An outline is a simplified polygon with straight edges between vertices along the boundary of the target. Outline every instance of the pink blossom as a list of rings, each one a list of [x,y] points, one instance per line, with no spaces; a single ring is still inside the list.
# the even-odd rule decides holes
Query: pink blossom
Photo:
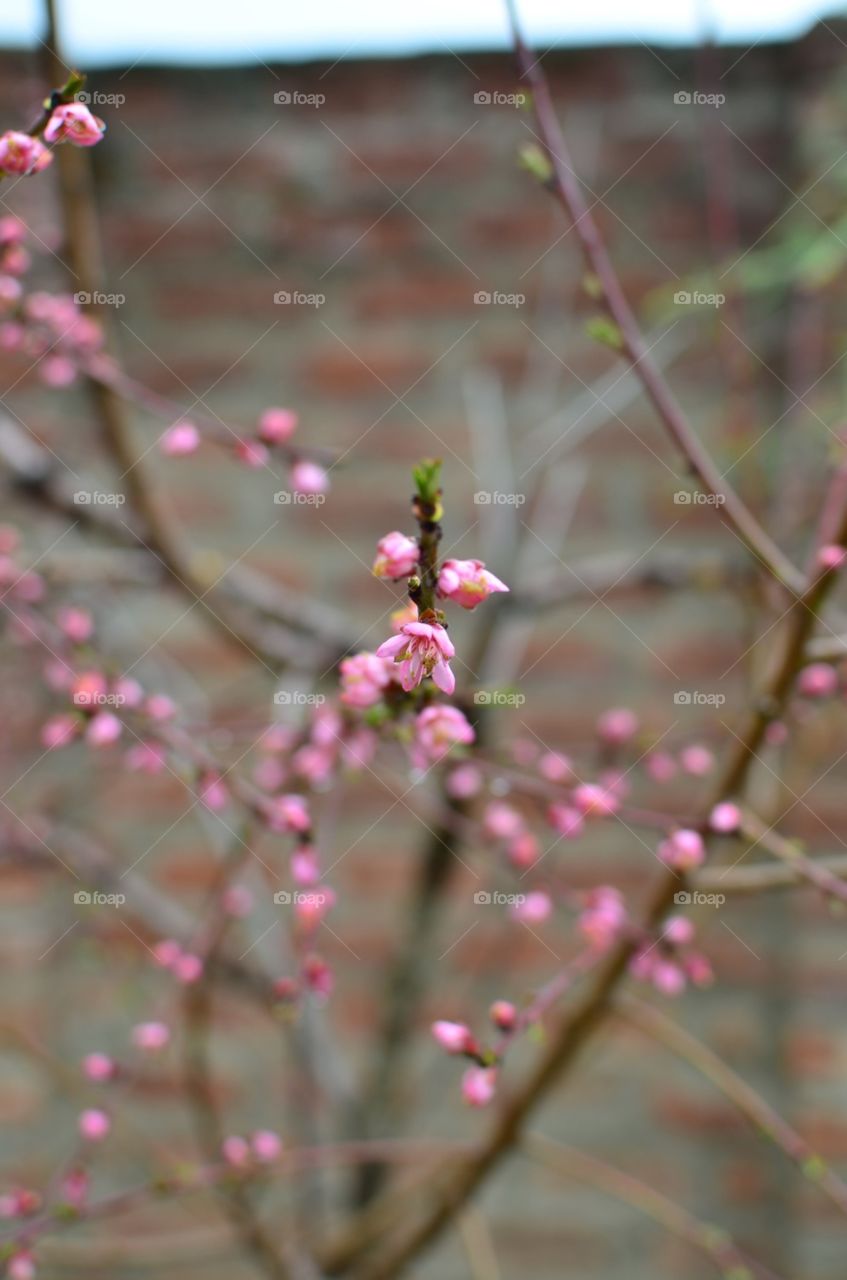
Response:
[[[488,805],[485,811],[483,822],[485,833],[495,838],[507,840],[515,838],[524,831],[524,820],[519,811],[505,803],[495,801]]]
[[[540,846],[535,836],[530,831],[523,831],[508,842],[507,851],[508,859],[513,866],[519,869],[526,869],[533,866],[538,860],[540,856]]]
[[[584,820],[582,812],[574,806],[567,804],[554,803],[548,807],[548,818],[552,827],[561,837],[572,839],[580,835],[584,826]]]
[[[833,667],[826,663],[812,663],[804,668],[799,674],[796,687],[801,695],[812,698],[820,698],[832,695],[838,689],[838,676]]]
[[[823,568],[829,570],[839,568],[844,562],[847,557],[847,549],[841,546],[830,544],[821,547],[818,552],[817,556],[819,565]]]
[[[681,993],[685,987],[685,974],[682,968],[674,962],[660,957],[653,963],[651,976],[654,988],[662,994],[669,996],[675,996]]]
[[[253,896],[250,890],[242,885],[234,884],[228,886],[224,891],[221,898],[222,906],[227,915],[237,919],[245,918],[251,912],[253,905]]]
[[[130,677],[122,677],[115,682],[114,691],[117,697],[121,700],[122,704],[133,709],[139,707],[143,700],[144,692],[139,682]]]
[[[671,834],[666,840],[660,843],[657,854],[668,866],[680,871],[688,871],[700,866],[705,858],[705,847],[702,837],[697,831],[689,829],[679,829]]]
[[[690,944],[694,937],[694,926],[691,920],[683,916],[671,916],[666,921],[662,935],[663,941],[668,942],[676,946],[681,946]]]
[[[172,969],[182,955],[182,949],[180,945],[176,940],[170,939],[164,939],[155,945],[154,949],[154,955],[158,964],[167,969]]]
[[[105,131],[105,123],[92,114],[86,106],[79,101],[62,105],[55,108],[44,130],[45,141],[49,143],[67,141],[75,145],[87,147],[94,145],[100,141]]]
[[[329,479],[326,470],[316,463],[306,460],[298,460],[291,469],[290,480],[295,492],[307,494],[321,494],[326,492],[329,486]]]
[[[250,1142],[254,1157],[261,1163],[274,1163],[282,1153],[282,1142],[278,1134],[270,1130],[259,1130],[252,1134]]]
[[[721,834],[729,834],[738,830],[742,822],[742,812],[736,804],[729,802],[723,802],[718,804],[713,808],[709,818],[709,824],[712,830]]]
[[[307,892],[301,891],[296,895],[295,904],[295,912],[300,922],[308,928],[315,928],[335,904],[336,896],[333,890],[328,886],[317,885],[313,890]]]
[[[578,923],[581,932],[593,949],[601,952],[606,950],[616,941],[626,924],[627,918],[625,906],[620,891],[608,886],[599,886],[588,894],[586,906],[579,918]]]
[[[184,985],[190,985],[199,980],[203,972],[203,962],[199,956],[189,953],[181,953],[176,958],[171,967],[173,973],[176,979]]]
[[[30,1251],[18,1251],[12,1255],[8,1262],[6,1272],[9,1280],[32,1280],[36,1275],[35,1259]]]
[[[248,1163],[250,1156],[250,1149],[246,1140],[239,1136],[233,1135],[224,1139],[221,1146],[222,1155],[226,1163],[235,1168],[242,1168]]]
[[[159,774],[165,767],[166,761],[166,750],[163,744],[153,741],[142,741],[132,745],[126,753],[125,759],[128,768],[134,771],[151,775]]]
[[[76,643],[81,644],[90,638],[93,632],[93,621],[89,612],[81,608],[63,607],[57,612],[57,621],[58,625],[67,638]]]
[[[298,415],[293,410],[282,408],[272,407],[265,410],[260,416],[259,421],[258,433],[262,441],[270,445],[276,445],[287,441],[295,432],[298,422]]]
[[[52,162],[52,155],[39,139],[22,132],[12,130],[4,133],[0,138],[0,172],[17,175],[27,175],[42,170]]]
[[[375,654],[365,651],[343,659],[340,664],[341,688],[341,703],[360,709],[368,708],[380,701],[384,689],[391,681],[391,665]]]
[[[476,1043],[468,1027],[464,1024],[443,1020],[432,1023],[431,1031],[434,1038],[445,1051],[451,1054],[459,1054],[472,1053],[476,1051]]]
[[[482,783],[482,777],[480,771],[475,765],[468,763],[459,765],[450,772],[446,781],[446,790],[453,799],[468,799],[479,793]]]
[[[465,1102],[474,1107],[484,1107],[492,1100],[495,1094],[497,1081],[497,1072],[495,1067],[484,1068],[472,1065],[464,1074],[462,1078],[462,1094]]]
[[[619,745],[627,741],[635,735],[639,726],[638,718],[632,710],[627,708],[614,708],[603,713],[599,718],[597,724],[597,730],[601,739],[611,745]]]
[[[208,771],[198,781],[198,791],[201,800],[210,811],[219,812],[225,808],[229,801],[229,791],[223,779],[218,773]]]
[[[489,1015],[494,1025],[499,1029],[507,1032],[513,1030],[517,1021],[517,1011],[515,1005],[505,1000],[497,1000],[490,1006]]]
[[[87,1055],[83,1060],[83,1071],[87,1079],[93,1082],[103,1082],[112,1078],[116,1070],[116,1066],[112,1058],[100,1052],[94,1052]]]
[[[416,746],[423,760],[416,763],[428,761],[435,762],[441,760],[455,744],[468,745],[475,740],[475,731],[459,708],[447,705],[440,704],[424,709],[417,717],[415,722]]]
[[[658,783],[664,783],[669,781],[676,775],[677,767],[675,760],[668,752],[654,751],[649,754],[645,761],[645,769],[649,776]]]
[[[75,706],[88,710],[92,710],[102,703],[108,691],[108,683],[105,676],[100,671],[88,671],[82,673],[76,678],[71,687],[72,700]]]
[[[159,446],[162,452],[168,456],[173,457],[187,456],[195,452],[198,448],[201,442],[200,432],[195,424],[187,420],[183,420],[173,425],[160,437]]]
[[[538,770],[542,777],[551,782],[562,782],[570,780],[573,775],[572,765],[569,757],[557,752],[546,752],[538,762]]]
[[[573,801],[577,808],[586,816],[607,816],[615,812],[619,806],[619,802],[611,787],[592,783],[583,783],[575,788],[573,794]]]
[[[510,909],[510,913],[515,919],[528,924],[539,924],[544,922],[551,914],[553,907],[552,900],[546,892],[534,891],[526,895],[523,900],[515,903]]]
[[[107,1114],[99,1109],[87,1109],[80,1114],[78,1124],[80,1134],[84,1139],[94,1142],[100,1141],[106,1137],[111,1127],[111,1123]]]
[[[320,868],[315,849],[311,846],[301,846],[292,854],[290,865],[291,873],[294,883],[303,886],[316,884],[320,879]]]
[[[167,1045],[170,1039],[170,1031],[166,1024],[156,1021],[137,1024],[133,1029],[132,1034],[133,1045],[144,1051],[153,1052],[161,1050]]]
[[[78,721],[72,715],[61,715],[50,718],[41,729],[41,741],[46,749],[57,749],[68,745],[76,736],[79,729]]]
[[[417,621],[404,624],[399,634],[388,639],[377,650],[377,657],[392,659],[400,665],[401,685],[407,693],[420,684],[425,677],[431,677],[438,688],[448,695],[453,694],[455,687],[455,678],[448,662],[455,654],[455,649],[444,627],[439,624]]]
[[[163,694],[152,694],[146,701],[144,708],[146,714],[154,721],[160,722],[170,719],[175,715],[176,707],[172,699]]]
[[[264,803],[269,828],[274,832],[304,833],[311,829],[311,817],[306,799],[301,795],[294,793],[275,797]]]
[[[66,355],[56,353],[45,356],[38,366],[38,375],[46,386],[56,389],[70,387],[76,380],[78,371],[75,362]]]
[[[393,531],[380,539],[377,545],[377,552],[372,571],[375,576],[389,578],[394,580],[409,576],[415,571],[420,555],[420,549],[417,540],[398,531]]]
[[[331,995],[334,985],[334,975],[330,966],[323,958],[315,954],[310,954],[305,958],[302,968],[302,976],[307,987],[317,996],[323,999],[327,998]]]
[[[83,1168],[76,1168],[70,1170],[63,1178],[61,1184],[61,1194],[65,1203],[79,1209],[85,1205],[88,1195],[90,1180],[89,1174]]]
[[[121,720],[111,712],[101,710],[89,722],[85,732],[85,739],[92,747],[103,747],[113,744],[121,735],[123,728]]]
[[[471,610],[493,593],[508,592],[509,588],[493,574],[486,570],[483,562],[478,560],[463,560],[449,559],[443,563],[439,576],[437,586],[438,595],[442,598],[449,598],[463,608]]]
[[[709,749],[701,745],[692,745],[680,751],[680,762],[684,771],[694,776],[703,776],[709,773],[714,765],[714,755]]]

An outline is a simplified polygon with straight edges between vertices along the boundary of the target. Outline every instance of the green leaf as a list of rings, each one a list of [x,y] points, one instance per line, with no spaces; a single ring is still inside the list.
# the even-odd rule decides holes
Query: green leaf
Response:
[[[545,184],[549,182],[553,175],[553,166],[546,152],[536,144],[529,143],[523,145],[519,150],[519,159],[521,166],[541,182]]]
[[[597,341],[615,350],[621,350],[624,345],[622,332],[614,321],[604,316],[597,316],[590,319],[585,326],[587,334]]]

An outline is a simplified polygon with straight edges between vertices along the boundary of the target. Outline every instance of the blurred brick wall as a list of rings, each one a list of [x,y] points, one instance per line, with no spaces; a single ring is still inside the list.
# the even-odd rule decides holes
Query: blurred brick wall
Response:
[[[488,450],[498,452],[497,414],[508,417],[520,493],[548,463],[524,443],[556,411],[573,428],[588,386],[617,366],[587,335],[576,247],[552,201],[516,166],[517,147],[533,139],[525,113],[474,99],[516,90],[508,59],[447,56],[409,61],[219,70],[120,69],[92,76],[91,89],[127,99],[103,108],[109,141],[95,155],[111,287],[127,298],[115,318],[131,373],[189,407],[196,396],[239,429],[271,402],[298,406],[305,436],[345,454],[326,507],[285,509],[272,504],[279,480],[212,459],[182,466],[148,460],[200,550],[214,549],[223,568],[239,556],[287,584],[315,590],[349,612],[353,631],[375,644],[395,592],[367,576],[375,537],[405,522],[409,464],[422,454],[442,453],[447,465],[447,538],[462,555],[485,554],[473,495],[488,473],[468,433],[468,409],[490,423]],[[643,48],[546,54],[544,61],[589,195],[633,299],[654,327],[680,397],[736,484],[801,544],[829,443],[811,415],[795,410],[748,454],[759,435],[837,356],[839,279],[803,304],[804,363],[800,367],[789,321],[798,298],[772,294],[726,312],[655,316],[652,291],[695,275],[717,289],[714,265],[755,242],[786,207],[827,167],[818,145],[825,127],[837,157],[840,39],[823,27],[797,45],[720,51],[713,71],[704,55]],[[635,1171],[704,1216],[727,1224],[776,1267],[809,1280],[838,1280],[844,1239],[827,1208],[698,1078],[631,1035],[615,1034],[590,1049],[581,1074],[545,1107],[538,1126]],[[495,717],[496,736],[535,735],[554,748],[587,741],[597,708],[627,700],[673,745],[699,731],[718,742],[713,718],[672,704],[677,687],[722,687],[735,715],[750,662],[750,602],[721,586],[669,596],[634,591],[599,605],[589,597],[543,614],[516,671],[527,706]],[[679,1015],[713,1042],[836,1162],[847,1159],[843,1098],[843,929],[809,893],[741,904],[700,922],[718,973],[716,988],[685,999]],[[602,1276],[607,1280],[710,1275],[710,1267],[611,1200],[512,1166],[486,1191],[504,1276]],[[647,552],[658,543],[738,550],[707,509],[673,506],[685,476],[647,407],[635,397],[586,436],[562,482],[583,475],[561,562],[620,548]],[[4,945],[16,974],[5,1012],[71,1062],[94,1038],[109,1048],[116,998],[130,1021],[146,1009],[132,937],[106,971],[96,939],[72,939],[33,964],[62,931],[68,893],[19,876],[3,888]],[[192,815],[167,832],[183,803],[175,784],[117,780],[111,764],[61,756],[16,781],[38,754],[32,739],[47,708],[28,705],[9,680],[0,707],[28,732],[4,747],[9,805],[24,814],[49,780],[80,823],[92,822],[128,864],[157,840],[142,869],[187,900],[209,881],[211,835]],[[359,1069],[387,954],[400,937],[400,913],[385,903],[404,894],[424,827],[369,777],[350,793],[330,861],[352,848],[332,875],[347,900],[334,925],[357,959],[336,946],[342,992],[331,1012]],[[214,692],[238,746],[240,726],[268,713],[271,686],[264,672],[250,673],[174,601],[126,592],[102,624],[112,643],[153,682],[190,691],[199,712]],[[494,974],[501,924],[486,920],[459,944],[475,882],[464,875],[437,939],[434,990],[448,988],[457,1014],[471,986],[514,997],[550,971],[551,955],[527,936],[510,950],[508,975]],[[234,1115],[245,1125],[267,1118],[250,1093],[285,1107],[269,1034],[235,1003],[226,1006],[220,1061]],[[27,375],[6,399],[29,428],[81,473],[91,468],[96,438],[82,397],[46,395]],[[477,1132],[480,1119],[457,1115],[457,1072],[420,1037],[410,1097],[410,1128],[429,1133]],[[43,1161],[56,1157],[53,1084],[13,1052],[2,1057],[13,1152],[28,1151],[38,1116],[46,1127]],[[614,876],[637,893],[654,870],[651,854],[619,832],[568,855],[578,884]],[[843,826],[843,768],[837,767],[791,812],[790,830],[832,843]],[[44,90],[33,65],[2,58],[3,120],[29,118]],[[800,795],[840,752],[837,721],[823,715],[806,728]],[[61,259],[55,213],[23,182],[0,193]],[[419,1273],[458,1280],[466,1267],[450,1242]],[[835,376],[806,398],[828,422],[839,405]],[[794,478],[789,504],[772,477],[799,453],[807,480]],[[727,95],[720,110],[673,100],[698,88]],[[189,1140],[176,1108],[160,1118],[162,1140]],[[51,545],[62,525],[29,525],[33,554]],[[525,294],[521,307],[477,304],[476,293]],[[323,305],[277,303],[275,294],[323,294]],[[138,446],[152,446],[158,426],[139,414]],[[274,102],[277,94],[324,96],[320,105]],[[456,627],[460,652],[468,652],[473,630],[466,619]],[[38,272],[54,286],[62,273],[50,256]],[[537,547],[536,573],[562,568]],[[706,199],[707,172],[729,208]],[[502,545],[522,529],[519,509]]]

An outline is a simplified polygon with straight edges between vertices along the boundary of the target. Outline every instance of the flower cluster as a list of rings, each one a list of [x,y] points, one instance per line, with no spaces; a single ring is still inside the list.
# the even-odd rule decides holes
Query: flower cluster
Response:
[[[99,142],[105,131],[105,124],[91,113],[87,106],[80,102],[61,103],[53,109],[41,132],[42,136],[12,129],[0,135],[0,174],[11,176],[27,176],[41,171],[51,163],[53,158],[47,144],[71,143],[77,146],[90,147]]]

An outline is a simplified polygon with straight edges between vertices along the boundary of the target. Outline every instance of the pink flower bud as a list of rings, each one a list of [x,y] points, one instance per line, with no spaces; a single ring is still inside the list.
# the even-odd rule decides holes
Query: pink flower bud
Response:
[[[797,686],[799,693],[805,697],[816,698],[823,698],[831,695],[838,689],[838,676],[833,667],[825,663],[814,663],[803,668],[798,677]]]
[[[22,132],[11,130],[0,136],[0,172],[15,175],[27,175],[40,171],[52,162],[52,155],[39,139]]]
[[[203,963],[199,956],[188,953],[182,953],[176,959],[171,967],[176,980],[184,985],[190,985],[199,980],[203,972]]]
[[[380,539],[377,545],[377,554],[373,564],[372,572],[377,577],[397,580],[410,575],[415,571],[420,557],[420,550],[417,540],[394,530]]]
[[[828,570],[836,569],[841,567],[847,557],[847,550],[841,546],[830,544],[821,547],[818,552],[818,562],[821,567]]]
[[[33,1255],[27,1251],[15,1252],[8,1262],[6,1272],[9,1280],[33,1280],[36,1275],[36,1267]]]
[[[57,614],[57,622],[59,627],[68,639],[75,643],[83,643],[90,638],[93,632],[93,621],[89,612],[83,609],[70,607],[60,608]]]
[[[108,683],[105,676],[100,671],[89,671],[81,674],[76,678],[71,687],[72,700],[75,706],[84,710],[93,711],[103,702],[108,691]]]
[[[542,777],[551,782],[563,782],[571,780],[573,773],[571,761],[567,756],[557,752],[548,752],[543,755],[538,762],[538,770]]]
[[[243,1168],[248,1164],[250,1157],[250,1149],[246,1140],[242,1137],[233,1135],[223,1139],[221,1150],[225,1162],[234,1168]]]
[[[105,131],[105,125],[102,120],[94,116],[84,104],[77,102],[60,105],[55,108],[44,131],[44,140],[49,143],[57,143],[66,141],[78,146],[88,147],[94,145],[100,141]]]
[[[85,731],[85,739],[92,747],[104,747],[113,744],[121,735],[123,727],[119,718],[110,712],[101,711],[91,718]]]
[[[259,418],[259,436],[266,444],[275,445],[285,442],[294,434],[298,423],[298,416],[294,410],[272,407],[265,410]]]
[[[681,829],[674,832],[658,846],[658,856],[669,866],[680,871],[688,871],[700,866],[705,858],[705,846],[702,838],[696,830]]]
[[[56,389],[69,387],[75,382],[77,375],[77,367],[73,360],[66,356],[58,354],[51,354],[44,357],[38,367],[38,374],[41,380],[46,386]]]
[[[264,805],[268,826],[274,832],[301,833],[309,832],[311,826],[311,818],[308,804],[305,798],[298,794],[288,794],[272,798]]]
[[[161,722],[170,719],[175,715],[176,707],[172,699],[162,694],[152,694],[146,701],[144,708],[147,715],[154,721]]]
[[[669,781],[676,775],[677,765],[670,753],[659,751],[654,751],[649,754],[644,763],[647,774],[657,783],[664,783]]]
[[[680,751],[680,762],[684,771],[694,776],[703,776],[709,773],[714,765],[714,755],[709,749],[701,745],[692,745]]]
[[[361,709],[369,708],[380,701],[384,690],[391,681],[393,665],[372,653],[366,651],[343,659],[340,664],[340,671],[342,691],[340,700],[346,705]]]
[[[668,918],[662,933],[663,940],[677,946],[688,945],[693,939],[695,930],[691,920],[682,916],[674,916]]]
[[[580,835],[584,827],[583,815],[579,809],[567,804],[554,803],[549,806],[548,813],[549,822],[555,831],[563,838],[574,839]]]
[[[171,457],[178,457],[190,455],[197,450],[201,442],[200,432],[194,423],[187,421],[180,421],[168,429],[160,438],[159,447],[164,454]]]
[[[305,460],[300,460],[291,468],[290,481],[295,492],[309,494],[318,494],[325,493],[329,487],[329,480],[328,475],[324,468],[315,463]]]
[[[721,802],[713,808],[709,818],[709,825],[713,831],[722,834],[729,834],[735,832],[742,826],[742,812],[736,804],[729,802]]]
[[[465,1102],[474,1107],[484,1107],[493,1099],[496,1090],[497,1072],[495,1068],[483,1068],[476,1066],[472,1066],[464,1074],[462,1078],[462,1094]]]
[[[489,1012],[491,1020],[496,1027],[502,1031],[509,1032],[514,1029],[517,1019],[517,1011],[515,1006],[510,1002],[503,1000],[498,1000],[492,1004]]]
[[[107,1114],[99,1109],[87,1109],[80,1114],[78,1125],[80,1134],[86,1141],[99,1142],[106,1137],[111,1127],[111,1123]]]
[[[486,834],[497,839],[512,840],[524,831],[524,821],[522,815],[515,809],[507,804],[499,802],[492,802],[485,810],[483,824]]]
[[[250,890],[242,885],[235,884],[227,887],[222,895],[222,906],[227,915],[237,919],[244,918],[250,914],[253,906],[253,896]]]
[[[597,724],[598,734],[602,740],[610,745],[620,745],[632,738],[638,730],[639,724],[638,718],[633,711],[627,708],[614,708],[603,713],[599,718]]]
[[[447,1052],[451,1054],[462,1054],[475,1051],[475,1042],[468,1027],[464,1024],[443,1020],[433,1022],[431,1029],[432,1035],[440,1046]]]
[[[102,1053],[96,1052],[87,1055],[83,1060],[83,1071],[87,1079],[93,1082],[104,1082],[110,1079],[115,1075],[116,1067],[114,1061],[108,1056]]]
[[[677,964],[660,958],[654,963],[652,971],[652,979],[654,987],[662,994],[673,997],[680,994],[685,988],[685,973]]]
[[[334,891],[328,886],[317,886],[309,891],[300,891],[297,895],[295,901],[295,912],[300,922],[308,929],[315,928],[335,904],[336,898]]]
[[[573,801],[577,808],[586,816],[607,816],[614,813],[619,808],[619,801],[610,787],[591,783],[584,783],[575,788],[573,794]]]
[[[472,764],[462,764],[451,770],[446,781],[446,789],[451,798],[461,800],[470,798],[477,795],[482,785],[482,776],[478,768]]]
[[[170,1040],[170,1029],[162,1022],[153,1021],[137,1024],[132,1031],[132,1041],[136,1047],[146,1052],[156,1052],[164,1048]]]
[[[237,458],[247,466],[254,469],[260,469],[269,463],[270,457],[267,447],[261,441],[243,440],[238,442],[235,451]]]
[[[552,901],[547,893],[539,891],[533,891],[526,895],[523,900],[515,903],[510,909],[510,913],[515,919],[527,924],[539,924],[544,922],[551,914],[553,907]]]
[[[282,1142],[280,1138],[275,1132],[268,1130],[258,1130],[251,1136],[251,1145],[254,1157],[261,1163],[274,1163],[282,1153]]]
[[[534,865],[541,855],[539,843],[535,836],[530,831],[523,831],[509,841],[507,848],[507,855],[510,862],[516,868],[524,870]]]
[[[448,559],[442,565],[437,584],[437,592],[440,597],[449,599],[470,611],[494,593],[509,592],[509,588],[499,579],[485,568],[484,563],[478,560],[462,560]]]
[[[213,812],[219,812],[225,808],[229,802],[229,791],[223,779],[217,773],[207,772],[198,781],[198,790],[200,798],[206,807]]]
[[[43,727],[41,733],[41,742],[46,749],[57,749],[68,745],[76,736],[79,729],[79,724],[73,716],[67,715],[62,715],[51,718]]]
[[[290,865],[292,877],[295,883],[302,886],[316,884],[320,879],[320,869],[314,846],[302,846],[292,854]]]
[[[455,745],[470,745],[475,739],[475,732],[461,710],[445,703],[425,708],[417,717],[415,723],[415,763],[421,767],[444,758]]]

